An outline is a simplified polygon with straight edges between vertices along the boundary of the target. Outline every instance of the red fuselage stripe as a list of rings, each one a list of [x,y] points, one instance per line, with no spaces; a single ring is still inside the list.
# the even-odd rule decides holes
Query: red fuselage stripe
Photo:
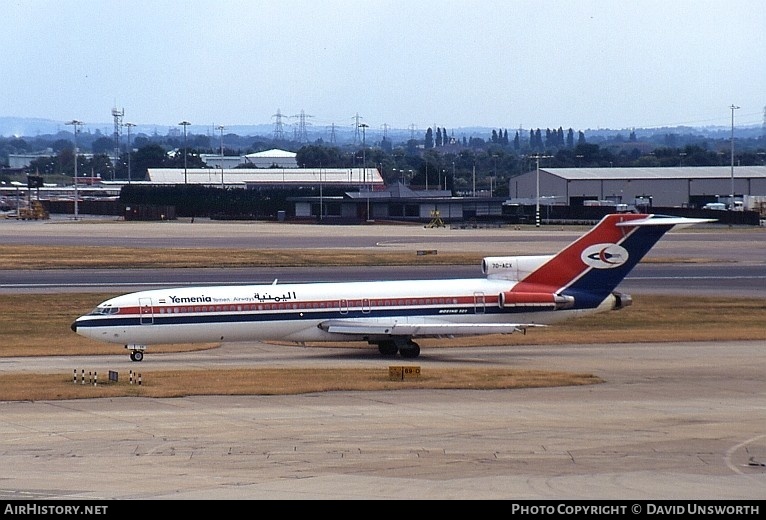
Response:
[[[174,309],[173,314],[182,314],[181,308],[186,313],[211,312],[245,312],[283,310],[287,311],[300,310],[336,310],[341,308],[340,299],[330,300],[281,303],[270,303],[214,304],[153,304],[151,312],[158,313],[164,310]],[[460,296],[462,297],[396,298],[347,299],[341,307],[350,309],[361,308],[390,309],[396,307],[414,308],[419,307],[429,307],[449,305],[475,305],[476,299],[472,296]],[[145,313],[147,306],[120,307],[117,314],[124,315],[139,315]],[[484,304],[493,305],[498,304],[499,295],[484,295],[480,302]]]

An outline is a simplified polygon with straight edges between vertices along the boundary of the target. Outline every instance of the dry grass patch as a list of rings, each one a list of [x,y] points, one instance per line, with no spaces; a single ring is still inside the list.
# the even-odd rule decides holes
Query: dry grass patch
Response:
[[[602,381],[588,374],[500,369],[424,369],[418,379],[390,381],[387,369],[259,369],[151,371],[146,364],[137,364],[135,370],[142,370],[142,385],[130,384],[126,373],[120,373],[118,383],[108,382],[108,370],[98,371],[99,385],[72,383],[73,374],[12,374],[0,376],[0,400],[45,400],[131,396],[150,397],[179,397],[191,395],[267,395],[349,390],[384,390],[430,388],[503,389],[594,384]],[[547,328],[531,330],[528,334],[496,335],[468,338],[419,340],[423,349],[490,345],[507,346],[530,344],[737,340],[766,340],[766,299],[753,299],[657,296],[637,296],[632,307],[625,310],[572,320]],[[104,344],[77,335],[69,329],[72,320],[114,294],[65,294],[0,295],[0,328],[3,332],[0,357],[17,356],[80,355],[114,354],[124,350],[118,345]],[[151,346],[147,354],[215,348],[217,344],[190,345],[189,344]],[[371,348],[365,342],[309,345],[318,347]]]
[[[119,247],[71,246],[53,246],[7,245],[0,250],[0,264],[5,269],[33,269],[114,268],[124,269],[141,268],[211,268],[211,258],[215,258],[215,268],[254,267],[293,267],[316,266],[373,265],[479,265],[483,255],[476,253],[442,252],[437,255],[416,255],[416,252],[406,253],[386,250],[374,251],[359,249],[296,250],[286,249],[218,249],[174,248],[170,250],[162,248],[144,248],[140,249]]]
[[[171,250],[160,248],[139,248],[88,246],[63,246],[5,245],[0,251],[0,264],[5,269],[84,269],[188,268],[287,267],[333,266],[464,265],[480,265],[483,257],[492,255],[475,252],[440,252],[436,255],[417,255],[417,251],[401,251],[358,249],[318,249],[310,250],[288,249],[223,249],[175,248]],[[647,263],[687,263],[706,262],[710,259],[668,258],[653,258],[643,260]],[[211,266],[211,258],[215,258],[215,265]]]
[[[335,391],[382,391],[408,389],[474,389],[478,390],[528,388],[598,384],[603,380],[588,374],[505,369],[424,369],[419,378],[400,381],[390,381],[387,368],[343,369],[299,369],[242,369],[216,370],[142,371],[140,386],[136,375],[131,385],[126,374],[119,374],[119,382],[108,382],[108,371],[98,372],[98,385],[92,384],[90,376],[86,376],[86,385],[73,380],[73,374],[17,374],[0,376],[0,401],[29,401],[89,398],[134,397],[169,398],[197,395],[280,395]]]

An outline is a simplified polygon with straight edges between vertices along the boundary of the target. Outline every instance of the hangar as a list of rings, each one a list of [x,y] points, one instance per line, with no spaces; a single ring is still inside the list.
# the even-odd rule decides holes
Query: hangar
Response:
[[[200,158],[209,168],[235,168],[245,165],[251,168],[298,168],[296,157],[297,153],[279,149],[273,149],[240,156],[227,156],[216,154],[201,154]]]
[[[276,167],[285,168],[299,168],[296,159],[297,153],[278,149],[272,149],[265,151],[248,154],[244,156],[245,163],[257,168],[272,168]]]
[[[599,168],[540,168],[515,177],[509,181],[509,194],[512,199],[533,200],[539,197],[541,203],[580,206],[587,200],[607,200],[615,203],[634,204],[638,201],[648,201],[652,206],[667,207],[685,207],[700,208],[709,202],[728,201],[733,190],[736,200],[746,196],[766,195],[766,166],[734,166],[714,166],[710,167]]]

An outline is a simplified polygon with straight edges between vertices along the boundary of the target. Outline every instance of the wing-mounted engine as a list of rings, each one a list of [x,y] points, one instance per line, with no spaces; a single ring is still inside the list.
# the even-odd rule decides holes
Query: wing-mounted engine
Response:
[[[520,307],[550,308],[552,310],[568,309],[574,306],[575,301],[573,296],[556,294],[549,292],[522,292],[506,291],[499,294],[499,306],[503,309],[510,309]]]
[[[492,257],[485,257],[482,261],[482,272],[490,278],[495,278],[506,279],[512,281],[521,281],[528,275],[553,257],[553,255],[541,255],[533,256]]]

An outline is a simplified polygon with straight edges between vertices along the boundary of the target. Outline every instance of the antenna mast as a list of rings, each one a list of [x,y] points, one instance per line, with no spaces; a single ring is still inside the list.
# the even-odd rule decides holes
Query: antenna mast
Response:
[[[115,106],[112,110],[112,114],[114,121],[114,128],[113,137],[115,146],[114,150],[113,167],[113,173],[116,172],[117,166],[119,159],[121,130],[123,125],[122,124],[124,113],[124,108],[119,111]],[[112,174],[112,180],[114,180],[115,173]]]

